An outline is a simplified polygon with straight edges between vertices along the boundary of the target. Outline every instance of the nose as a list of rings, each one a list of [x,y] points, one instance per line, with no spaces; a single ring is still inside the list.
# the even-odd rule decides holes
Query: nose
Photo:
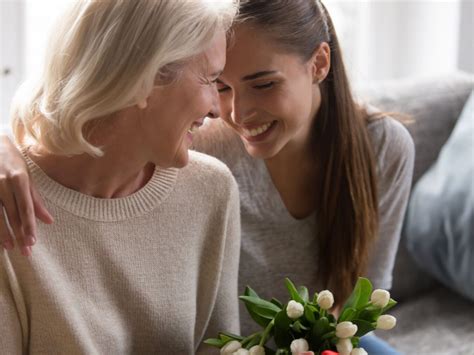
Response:
[[[241,96],[234,94],[233,96],[231,118],[234,124],[239,125],[245,122],[247,118],[253,115],[253,111],[250,104],[249,100]]]
[[[216,90],[215,89],[212,98],[212,105],[210,110],[208,114],[207,113],[207,117],[215,119],[215,118],[219,118],[221,115],[220,104],[218,91]]]

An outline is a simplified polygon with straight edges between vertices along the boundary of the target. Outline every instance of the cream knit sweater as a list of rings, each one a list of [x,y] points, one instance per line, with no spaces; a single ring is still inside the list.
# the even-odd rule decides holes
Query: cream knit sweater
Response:
[[[154,176],[141,190],[126,198],[110,199],[97,199],[66,188],[50,179],[29,159],[28,164],[32,176],[55,219],[53,226],[39,225],[38,242],[30,258],[21,257],[17,251],[0,253],[0,354],[172,354],[211,353],[211,348],[200,344],[204,338],[216,336],[219,330],[239,331],[237,279],[240,244],[239,198],[236,184],[229,170],[216,159],[191,151],[188,167],[181,169],[156,170]]]

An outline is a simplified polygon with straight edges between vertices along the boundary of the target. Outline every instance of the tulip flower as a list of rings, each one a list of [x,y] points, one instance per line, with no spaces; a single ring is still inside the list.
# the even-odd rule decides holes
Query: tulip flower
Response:
[[[234,355],[248,355],[250,354],[249,350],[242,348],[232,353]]]
[[[355,348],[351,351],[350,355],[368,355],[368,353],[364,350],[366,349],[360,348]]]
[[[249,351],[249,355],[265,355],[265,351],[264,347],[258,345],[254,345],[256,346],[251,347]]]
[[[382,315],[377,319],[376,328],[376,329],[389,330],[395,327],[396,323],[396,318],[390,315]]]
[[[333,306],[334,302],[334,298],[332,293],[328,290],[323,290],[318,294],[317,301],[318,304],[322,309],[327,310],[331,308]]]
[[[220,353],[222,355],[231,355],[242,347],[241,343],[235,340],[228,342],[225,346],[221,348]]]
[[[373,305],[377,307],[382,308],[386,307],[390,299],[390,294],[388,291],[380,289],[375,289],[377,290],[374,290],[371,296],[371,301]]]
[[[292,355],[298,355],[303,352],[305,352],[309,350],[309,345],[307,341],[303,338],[299,338],[301,339],[296,339],[291,342],[290,347],[290,348]]]
[[[336,325],[336,336],[339,338],[350,338],[354,336],[357,332],[358,328],[357,325],[356,325],[349,321],[344,321]]]
[[[290,319],[296,319],[300,317],[304,314],[304,308],[302,304],[297,302],[293,300],[290,300],[288,304],[286,310],[287,314]]]
[[[340,355],[350,355],[351,351],[353,350],[353,346],[350,339],[346,338],[344,339],[339,339],[336,345],[336,347]]]

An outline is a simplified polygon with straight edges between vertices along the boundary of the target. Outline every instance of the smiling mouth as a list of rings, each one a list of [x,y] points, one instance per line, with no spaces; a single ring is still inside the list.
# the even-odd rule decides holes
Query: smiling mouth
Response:
[[[268,123],[263,124],[260,126],[250,129],[241,128],[244,137],[249,140],[253,140],[261,138],[263,138],[268,131],[275,126],[275,125],[277,121],[273,121]]]
[[[193,122],[191,126],[187,131],[188,133],[192,135],[196,133],[203,124],[200,122]]]

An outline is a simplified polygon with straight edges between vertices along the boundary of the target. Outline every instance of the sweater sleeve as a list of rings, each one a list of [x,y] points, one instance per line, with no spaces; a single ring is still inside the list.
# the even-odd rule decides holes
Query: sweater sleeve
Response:
[[[0,325],[0,349],[2,354],[9,354],[13,355],[18,354],[22,354],[22,329],[18,311],[15,303],[13,290],[8,276],[11,271],[9,269],[10,263],[7,255],[7,251],[3,250],[0,254]]]
[[[202,341],[211,338],[217,337],[220,331],[224,331],[239,335],[240,329],[238,299],[238,275],[240,251],[240,218],[239,195],[237,184],[233,178],[231,178],[232,183],[226,209],[224,234],[225,242],[216,300],[212,312],[211,317],[204,335]],[[197,350],[197,354],[208,354],[213,353],[213,348],[201,342]]]
[[[368,277],[372,282],[375,288],[390,289],[392,285],[392,273],[400,239],[401,230],[411,187],[415,154],[413,141],[409,133],[401,123],[391,118],[385,118],[376,123],[370,128],[375,151],[377,164],[379,211],[379,235],[372,251],[368,266]]]

